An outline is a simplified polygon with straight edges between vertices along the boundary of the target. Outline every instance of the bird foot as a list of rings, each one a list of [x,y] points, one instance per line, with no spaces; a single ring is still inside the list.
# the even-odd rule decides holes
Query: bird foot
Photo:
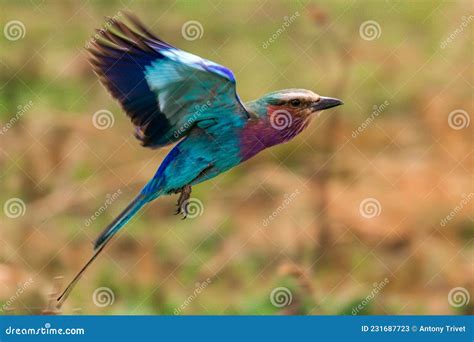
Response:
[[[188,201],[190,197],[192,189],[190,185],[187,185],[180,189],[180,190],[176,191],[176,193],[180,192],[180,195],[177,202],[177,208],[175,214],[176,215],[181,214],[179,213],[183,214],[183,216],[182,220],[186,218],[188,213],[187,208]]]

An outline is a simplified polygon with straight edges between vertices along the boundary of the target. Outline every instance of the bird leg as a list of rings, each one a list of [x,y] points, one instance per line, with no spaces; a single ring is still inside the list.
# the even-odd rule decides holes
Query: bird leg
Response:
[[[183,219],[185,219],[187,215],[187,201],[189,200],[191,193],[192,190],[191,185],[186,185],[182,188],[175,192],[180,194],[180,195],[177,202],[177,208],[175,214],[176,215],[182,213],[183,215]]]

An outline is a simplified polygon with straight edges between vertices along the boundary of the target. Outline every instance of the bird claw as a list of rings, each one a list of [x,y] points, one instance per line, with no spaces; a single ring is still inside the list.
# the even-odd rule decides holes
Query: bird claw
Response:
[[[192,190],[190,185],[186,185],[181,189],[176,192],[180,192],[180,195],[177,202],[177,207],[174,215],[183,214],[182,220],[186,219],[188,213],[187,208],[187,201],[188,201],[190,197],[191,191]]]

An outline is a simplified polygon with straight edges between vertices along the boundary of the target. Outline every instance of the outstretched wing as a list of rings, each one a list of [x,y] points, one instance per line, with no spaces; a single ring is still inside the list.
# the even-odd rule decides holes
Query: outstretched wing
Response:
[[[111,95],[119,101],[136,128],[136,137],[142,142],[143,146],[155,148],[167,145],[177,141],[187,134],[194,125],[204,120],[220,120],[229,115],[238,115],[247,120],[249,115],[236,94],[234,75],[230,70],[213,62],[180,50],[159,39],[134,17],[127,14],[129,24],[113,19],[108,19],[109,27],[105,30],[98,30],[98,39],[92,41],[89,49],[91,65]]]

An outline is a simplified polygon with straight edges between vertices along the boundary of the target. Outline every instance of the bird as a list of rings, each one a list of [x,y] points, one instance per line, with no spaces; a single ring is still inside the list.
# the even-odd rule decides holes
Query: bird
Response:
[[[57,299],[61,305],[82,275],[113,237],[144,206],[161,196],[179,194],[176,213],[187,216],[187,206],[193,186],[211,179],[248,160],[267,148],[290,141],[304,130],[321,111],[344,104],[340,99],[318,95],[311,90],[293,88],[271,92],[256,100],[244,103],[237,94],[235,76],[231,70],[221,65],[177,48],[157,37],[134,14],[126,13],[122,18],[107,18],[109,24],[107,29],[98,30],[87,49],[90,65],[102,84],[119,104],[134,125],[134,134],[144,147],[155,149],[174,144],[151,179],[128,205],[103,231],[94,242],[94,253]]]

